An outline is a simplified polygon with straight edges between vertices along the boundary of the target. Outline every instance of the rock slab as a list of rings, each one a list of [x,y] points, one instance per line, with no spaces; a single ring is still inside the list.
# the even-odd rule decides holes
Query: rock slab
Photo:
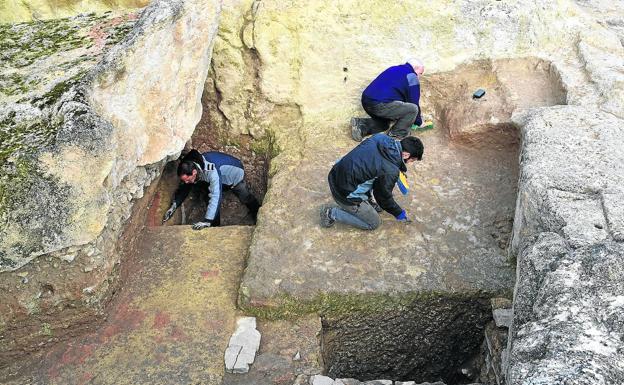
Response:
[[[624,294],[624,270],[621,263],[624,247],[619,240],[622,218],[613,198],[621,194],[624,178],[620,170],[624,167],[624,120],[602,111],[581,112],[582,108],[569,106],[534,111],[516,118],[522,127],[521,174],[512,245],[518,254],[518,280],[515,288],[506,377],[509,385],[527,385],[561,383],[572,384],[612,384],[624,382],[622,321],[624,317],[624,309],[621,305]]]

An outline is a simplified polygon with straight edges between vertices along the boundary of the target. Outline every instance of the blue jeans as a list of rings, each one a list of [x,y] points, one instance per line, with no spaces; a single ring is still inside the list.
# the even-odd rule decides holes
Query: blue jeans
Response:
[[[358,205],[346,205],[336,201],[340,207],[333,207],[330,214],[332,218],[338,222],[353,226],[365,230],[373,230],[380,226],[381,220],[380,216],[372,206],[366,201],[362,202]]]

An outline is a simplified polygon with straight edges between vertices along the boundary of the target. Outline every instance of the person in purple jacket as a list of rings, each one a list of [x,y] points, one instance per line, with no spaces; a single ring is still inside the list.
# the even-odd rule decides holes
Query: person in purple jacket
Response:
[[[413,58],[409,60],[404,64],[390,67],[381,73],[377,78],[372,81],[364,91],[361,99],[364,110],[369,114],[371,118],[360,118],[352,117],[351,122],[351,134],[353,139],[359,142],[363,137],[388,130],[391,121],[396,121],[387,134],[396,139],[402,139],[410,135],[410,129],[413,124],[422,125],[421,113],[419,104],[420,94],[420,77],[424,71],[424,66],[421,60]]]

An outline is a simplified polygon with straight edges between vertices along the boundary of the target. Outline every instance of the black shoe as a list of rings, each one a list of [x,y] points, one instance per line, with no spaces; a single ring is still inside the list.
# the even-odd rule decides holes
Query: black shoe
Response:
[[[351,133],[352,139],[358,142],[362,142],[362,133],[360,127],[359,128],[358,118],[352,117],[350,122],[351,128]]]
[[[336,220],[332,219],[330,215],[332,206],[328,205],[323,205],[320,210],[320,223],[321,227],[328,228],[334,225],[335,221]]]

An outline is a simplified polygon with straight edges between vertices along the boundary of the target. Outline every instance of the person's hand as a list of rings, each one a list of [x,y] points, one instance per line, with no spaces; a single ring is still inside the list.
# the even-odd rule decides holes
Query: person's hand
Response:
[[[177,207],[177,205],[174,201],[172,204],[165,214],[163,218],[163,223],[169,220],[173,215]]]
[[[397,221],[401,222],[405,224],[409,224],[413,221],[408,218],[405,210],[402,210],[400,214],[395,217],[397,220]]]
[[[193,230],[199,230],[210,227],[212,223],[208,222],[200,221],[202,222],[196,222],[192,227]]]

